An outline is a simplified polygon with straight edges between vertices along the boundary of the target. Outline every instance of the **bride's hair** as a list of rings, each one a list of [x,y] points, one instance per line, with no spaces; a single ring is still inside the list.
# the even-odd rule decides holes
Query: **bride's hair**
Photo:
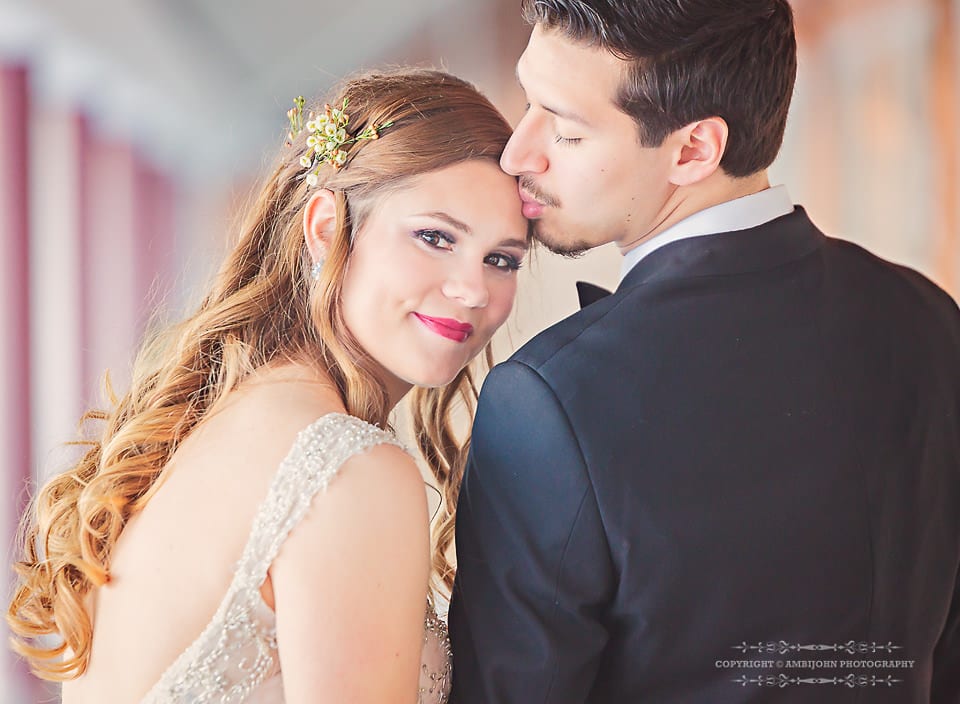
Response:
[[[499,112],[467,82],[435,70],[406,70],[365,74],[346,82],[332,102],[335,107],[347,100],[351,132],[391,123],[378,139],[348,143],[345,167],[322,166],[318,186],[336,193],[338,225],[319,279],[312,279],[302,228],[303,209],[314,189],[306,183],[300,157],[307,152],[306,133],[294,136],[242,221],[238,241],[198,310],[167,333],[144,346],[135,365],[130,391],[108,411],[89,411],[83,420],[104,421],[104,430],[72,469],[51,479],[39,492],[21,526],[22,556],[14,566],[19,579],[6,617],[14,635],[13,648],[28,660],[37,676],[52,680],[74,679],[85,671],[91,653],[92,623],[84,603],[92,589],[108,582],[111,552],[128,519],[143,509],[158,487],[172,454],[215,404],[256,368],[269,363],[309,359],[332,376],[348,413],[383,427],[390,411],[384,385],[372,374],[368,357],[345,326],[341,306],[342,283],[355,234],[380,196],[402,187],[412,177],[472,159],[498,160],[511,129]],[[442,514],[436,519],[433,558],[436,587],[451,588],[454,570],[447,557],[453,538],[454,511],[469,440],[459,440],[450,420],[452,407],[460,399],[472,413],[478,392],[468,366],[446,388],[418,388],[410,398],[416,442],[444,495]],[[60,641],[51,645],[35,639],[54,634]],[[488,366],[491,360],[489,345],[483,355]]]

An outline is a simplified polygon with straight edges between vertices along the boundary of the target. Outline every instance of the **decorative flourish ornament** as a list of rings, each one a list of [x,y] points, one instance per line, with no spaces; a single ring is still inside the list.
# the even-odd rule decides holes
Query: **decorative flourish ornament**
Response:
[[[324,112],[318,116],[309,115],[309,119],[304,126],[303,113],[305,101],[301,95],[294,100],[294,107],[289,110],[287,114],[290,125],[287,144],[292,145],[293,139],[305,128],[309,134],[306,141],[307,151],[300,157],[300,165],[307,170],[306,181],[311,187],[318,185],[320,168],[328,163],[338,170],[343,167],[347,159],[347,152],[344,146],[363,140],[374,140],[379,138],[381,130],[391,126],[394,122],[390,121],[380,125],[370,124],[358,133],[351,136],[348,132],[349,116],[346,112],[349,100],[345,98],[340,108],[333,108],[327,103],[324,107]]]

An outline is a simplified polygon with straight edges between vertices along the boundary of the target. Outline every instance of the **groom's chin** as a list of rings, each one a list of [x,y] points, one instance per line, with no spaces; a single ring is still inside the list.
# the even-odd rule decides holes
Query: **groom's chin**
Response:
[[[533,222],[533,235],[535,240],[541,244],[551,252],[562,256],[568,258],[574,259],[580,257],[587,252],[591,248],[590,244],[583,241],[571,240],[545,228],[543,222],[538,220]]]

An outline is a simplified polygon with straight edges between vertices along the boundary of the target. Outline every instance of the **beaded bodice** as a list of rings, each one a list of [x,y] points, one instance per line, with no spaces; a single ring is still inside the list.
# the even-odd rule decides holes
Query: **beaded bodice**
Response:
[[[172,664],[146,696],[141,704],[222,703],[283,704],[283,695],[276,641],[275,614],[262,600],[260,589],[270,567],[286,537],[307,513],[314,496],[328,485],[344,462],[352,456],[381,443],[402,446],[393,434],[349,415],[326,414],[301,432],[281,465],[254,520],[248,540],[233,579],[215,615],[194,642]],[[419,696],[416,701],[425,704],[445,704],[449,693],[451,666],[450,648],[445,625],[430,609],[426,615]]]

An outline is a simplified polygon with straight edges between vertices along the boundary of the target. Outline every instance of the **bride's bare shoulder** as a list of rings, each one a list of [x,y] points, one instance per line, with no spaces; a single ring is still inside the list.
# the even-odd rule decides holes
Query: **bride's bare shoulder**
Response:
[[[294,443],[298,433],[321,417],[333,413],[344,413],[344,407],[332,382],[309,367],[294,365],[264,369],[253,374],[216,404],[181,446],[180,460],[199,459],[211,454],[226,463],[241,464],[252,472],[259,468],[271,475]]]

